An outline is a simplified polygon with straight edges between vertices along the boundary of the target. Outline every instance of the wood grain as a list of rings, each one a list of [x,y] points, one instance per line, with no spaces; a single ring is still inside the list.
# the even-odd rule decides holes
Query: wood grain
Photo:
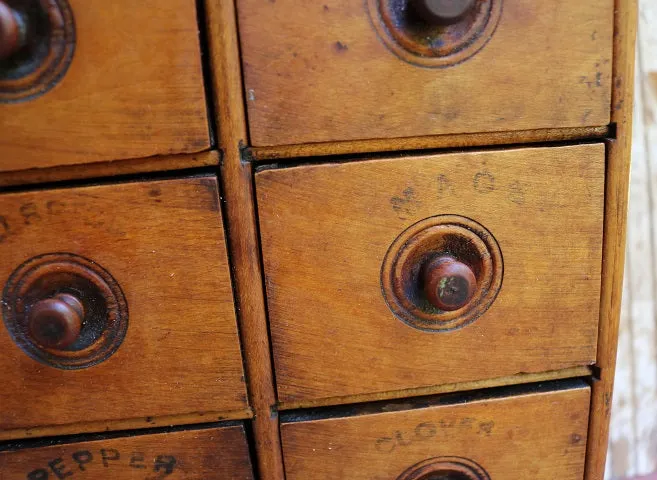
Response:
[[[159,427],[186,426],[208,423],[209,422],[248,419],[253,417],[251,409],[247,407],[238,410],[215,412],[210,411],[193,413],[169,415],[163,415],[156,417],[127,418],[109,421],[105,420],[92,422],[84,420],[78,423],[70,423],[65,425],[43,426],[30,428],[4,430],[0,431],[0,441],[41,438],[68,435],[104,432],[111,432]]]
[[[249,159],[255,162],[270,162],[274,160],[280,162],[288,160],[292,162],[298,161],[298,157],[325,156],[331,156],[360,153],[424,150],[444,148],[463,148],[479,146],[526,144],[548,142],[571,141],[590,139],[602,139],[610,133],[607,125],[597,127],[583,127],[534,130],[443,135],[415,137],[344,141],[263,147],[254,147],[248,148]]]
[[[191,154],[167,155],[157,156],[140,159],[129,159],[94,163],[83,165],[75,165],[47,168],[36,168],[32,169],[6,172],[0,172],[0,192],[3,187],[21,185],[32,185],[42,183],[76,180],[122,175],[128,175],[215,166],[219,164],[220,156],[218,151],[214,150]]]
[[[515,480],[542,479],[581,480],[583,473],[587,431],[589,388],[581,387],[563,391],[528,394],[462,403],[446,404],[410,410],[284,423],[281,428],[284,450],[287,480],[347,478],[351,480],[394,479],[411,466],[428,458],[448,456],[465,457],[481,465],[493,479]]]
[[[206,4],[213,87],[216,95],[213,99],[218,116],[216,120],[223,160],[221,166],[221,177],[225,203],[238,318],[245,357],[250,403],[254,411],[253,430],[258,474],[262,480],[284,480],[284,474],[269,338],[263,286],[263,281],[254,202],[252,165],[242,161],[242,148],[248,143],[244,106],[235,7],[233,0],[208,0]]]
[[[461,153],[260,171],[255,176],[278,393],[280,402],[304,402],[324,398],[430,386],[594,364],[597,337],[602,231],[604,170],[604,145],[596,145]],[[433,334],[409,327],[393,316],[381,294],[380,271],[388,248],[400,233],[420,220],[440,214],[458,214],[484,225],[497,240],[504,259],[503,287],[488,311],[473,323],[458,330]]]
[[[625,275],[627,286],[624,290],[619,331],[619,349],[612,407],[609,455],[612,459],[611,470],[615,479],[657,472],[657,461],[654,457],[653,451],[657,441],[657,355],[655,288],[653,231],[655,220],[652,202],[655,178],[650,149],[651,142],[648,133],[651,121],[648,117],[651,107],[649,84],[642,91],[644,65],[636,62],[634,122],[632,148],[632,166],[630,174],[630,184]],[[648,22],[646,12],[640,16],[639,39],[650,37]],[[647,44],[643,39],[637,47],[638,59],[645,58]]]
[[[619,478],[632,478],[636,472],[636,438],[634,433],[636,422],[633,405],[634,390],[632,386],[634,381],[634,375],[632,358],[632,337],[631,324],[632,318],[630,306],[631,299],[628,281],[628,276],[632,274],[631,269],[626,267],[626,274],[623,287],[623,301],[620,316],[620,326],[618,336],[618,360],[615,372],[614,388],[610,426],[608,452],[604,479]],[[591,437],[596,435],[591,431]]]
[[[611,110],[611,120],[616,124],[617,139],[608,142],[605,196],[605,213],[599,334],[598,343],[597,365],[600,369],[599,380],[593,383],[592,394],[590,431],[585,479],[590,480],[601,480],[604,476],[609,435],[609,425],[612,401],[621,305],[626,241],[628,195],[632,132],[632,118],[635,50],[637,18],[637,0],[615,0],[613,84]]]
[[[195,0],[148,0],[137,2],[118,0],[109,3],[101,0],[69,0],[75,20],[77,40],[73,61],[62,81],[51,91],[34,100],[15,104],[0,104],[0,171],[8,171],[96,162],[126,158],[146,157],[158,154],[191,153],[208,149],[210,145],[201,65]]]
[[[237,4],[251,142],[256,147],[339,141],[569,127],[601,126],[609,123],[613,11],[613,0],[586,0],[575,2],[568,0],[520,0],[504,2],[501,20],[490,41],[473,57],[458,65],[440,69],[419,67],[402,61],[388,50],[373,27],[364,1],[336,0],[316,1],[280,0],[265,3],[260,0],[239,0]]]
[[[0,325],[0,376],[2,383],[0,390],[0,430],[151,417],[166,415],[245,410],[247,402],[216,177],[205,177],[130,183],[7,194],[0,197],[1,224],[6,226],[1,235],[0,284],[4,285],[13,270],[31,257],[50,252],[68,252],[89,258],[108,270],[121,287],[127,300],[129,315],[127,336],[114,355],[98,365],[82,370],[59,370],[31,360],[11,339],[4,325]]]
[[[326,397],[312,401],[282,402],[278,404],[278,409],[282,411],[329,406],[339,404],[352,404],[399,399],[407,397],[415,397],[448,393],[461,392],[500,387],[555,380],[591,377],[591,366],[580,366],[560,370],[534,373],[522,373],[505,377],[490,378],[468,382],[436,385],[424,387],[390,391],[339,397]]]
[[[628,245],[627,254],[632,266],[631,282],[636,284],[636,288],[632,286],[634,358],[635,381],[634,385],[636,438],[637,444],[635,452],[638,474],[648,474],[657,472],[657,459],[654,454],[657,443],[657,326],[655,320],[657,312],[655,301],[657,290],[655,275],[657,264],[656,252],[657,240],[654,234],[654,226],[657,220],[657,212],[653,206],[655,183],[657,179],[657,123],[655,119],[657,112],[657,34],[652,25],[657,19],[657,5],[642,2],[640,11],[637,38],[637,52],[640,62],[636,64],[635,99],[639,92],[643,101],[640,105],[635,101],[636,108],[643,108],[633,125],[642,124],[644,129],[637,129],[637,135],[644,134],[643,138],[633,136],[633,142],[642,143],[645,150],[645,156],[635,155],[643,149],[640,145],[633,146],[632,153],[633,160],[630,175],[630,205],[628,223]],[[638,240],[635,225],[640,214],[645,214],[645,218],[641,219],[641,235]],[[647,253],[648,248],[651,252],[640,261],[641,253]],[[652,263],[652,268],[646,269],[647,262]],[[641,188],[634,187],[639,180]],[[636,192],[640,198],[632,198]],[[643,173],[643,179],[636,178]]]
[[[244,428],[239,426],[203,429],[88,441],[11,451],[0,452],[0,470],[3,480],[45,480],[61,478],[103,478],[140,480],[160,478],[194,480],[205,480],[210,478],[252,480],[253,478]]]

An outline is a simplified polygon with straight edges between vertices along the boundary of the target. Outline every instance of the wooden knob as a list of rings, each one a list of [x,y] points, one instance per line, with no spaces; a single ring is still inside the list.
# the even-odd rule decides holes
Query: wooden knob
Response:
[[[476,276],[470,267],[450,256],[444,256],[436,257],[424,266],[424,291],[430,303],[439,309],[445,311],[452,311],[460,309],[467,304],[474,295],[477,285]]]
[[[44,347],[55,349],[64,349],[71,345],[78,339],[84,317],[84,308],[79,299],[69,294],[59,294],[52,298],[41,300],[32,306],[29,313],[28,324],[31,337],[35,342]]]
[[[18,51],[23,45],[23,38],[20,18],[16,12],[5,2],[0,0],[0,60],[6,59]]]
[[[404,472],[396,480],[490,480],[490,476],[481,466],[474,462],[465,458],[457,457],[439,457],[426,460],[415,465]]]
[[[412,0],[416,11],[426,22],[434,24],[448,25],[456,23],[469,13],[476,4],[477,0]]]

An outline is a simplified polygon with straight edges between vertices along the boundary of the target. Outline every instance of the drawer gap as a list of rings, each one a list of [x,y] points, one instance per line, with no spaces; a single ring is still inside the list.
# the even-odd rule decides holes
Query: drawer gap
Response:
[[[256,162],[254,170],[256,174],[263,171],[306,166],[316,166],[330,164],[342,164],[353,163],[370,160],[384,160],[431,156],[436,155],[459,154],[483,152],[495,152],[510,151],[528,148],[537,149],[600,144],[615,137],[608,132],[604,135],[593,138],[577,140],[529,143],[517,143],[501,145],[492,144],[488,145],[478,145],[458,147],[424,149],[368,152],[313,156],[303,156],[287,159],[282,158],[277,161],[273,158],[271,163],[254,159],[254,150],[250,148],[243,149],[242,160],[246,162]]]
[[[375,414],[420,409],[444,405],[462,404],[508,397],[568,390],[590,386],[590,378],[586,377],[539,382],[519,385],[496,387],[481,390],[442,394],[402,399],[379,401],[349,405],[318,407],[284,411],[280,412],[280,419],[282,423],[289,423]]]

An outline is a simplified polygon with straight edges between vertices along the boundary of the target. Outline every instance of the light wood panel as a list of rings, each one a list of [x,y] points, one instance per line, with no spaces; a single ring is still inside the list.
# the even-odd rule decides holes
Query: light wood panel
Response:
[[[94,479],[107,478],[122,480],[165,479],[194,480],[221,479],[252,480],[253,476],[246,437],[243,426],[226,427],[194,430],[87,441],[19,450],[0,452],[0,477],[4,480],[44,480],[70,478]]]
[[[656,204],[657,184],[657,35],[654,26],[657,21],[657,4],[643,5],[640,13],[638,38],[639,48],[639,77],[641,82],[643,138],[646,156],[637,158],[637,164],[644,162],[644,166],[632,167],[640,170],[644,170],[648,196],[641,200],[647,202],[649,213],[637,206],[630,200],[634,215],[645,213],[648,218],[651,251],[652,281],[640,284],[640,306],[642,310],[648,305],[652,306],[652,316],[642,316],[642,320],[633,326],[635,357],[635,367],[637,382],[635,387],[636,403],[637,441],[639,445],[637,452],[637,466],[640,474],[657,472],[657,459],[654,452],[657,447],[657,306],[654,301],[657,296],[657,281],[655,277],[657,269],[657,237],[655,233],[657,222],[657,208]],[[639,247],[631,241],[629,252],[633,262],[647,248],[643,245]],[[633,292],[632,297],[633,304],[637,303],[636,289],[632,288]],[[649,257],[645,256],[641,266],[645,269]],[[632,171],[632,178],[639,173]],[[647,290],[648,285],[652,286],[652,291]],[[647,276],[648,272],[644,270],[643,275]]]
[[[582,146],[474,152],[264,170],[255,175],[267,292],[279,401],[298,403],[320,399],[397,390],[588,365],[595,362],[600,280],[604,171],[604,145],[596,144]],[[384,257],[393,241],[408,227],[421,220],[441,214],[457,214],[472,219],[487,228],[498,242],[505,262],[502,289],[488,311],[471,324],[457,330],[431,333],[409,327],[391,313],[381,292],[381,270]]]
[[[655,272],[657,267],[655,227],[657,220],[655,197],[657,190],[657,152],[654,147],[657,134],[655,119],[657,112],[657,61],[653,58],[657,50],[657,37],[652,26],[657,19],[657,5],[649,1],[640,1],[636,65],[631,181],[629,203],[625,286],[621,314],[616,380],[611,418],[608,478],[625,478],[657,472],[657,462],[654,454],[657,443],[657,370],[657,313],[654,301],[657,287]]]
[[[129,0],[71,0],[77,38],[74,56],[68,71],[58,85],[41,97],[20,103],[0,104],[0,171],[8,171],[150,156],[158,154],[191,153],[206,150],[210,147],[195,0],[145,0],[137,2]]]
[[[624,478],[635,473],[635,460],[636,444],[634,434],[634,422],[632,405],[633,399],[633,372],[632,363],[628,357],[632,353],[631,317],[629,309],[630,300],[629,277],[632,273],[631,269],[626,265],[623,293],[618,341],[618,360],[615,373],[614,392],[610,422],[609,443],[605,474],[605,478]]]
[[[6,226],[0,237],[0,285],[4,285],[13,270],[34,256],[52,252],[68,252],[91,259],[109,272],[118,283],[128,302],[128,327],[126,337],[113,355],[100,364],[82,370],[61,370],[40,363],[27,356],[12,340],[4,324],[0,326],[0,430],[14,430],[13,436],[29,435],[29,428],[145,417],[147,425],[155,416],[197,413],[215,421],[223,411],[245,410],[247,404],[244,379],[216,176],[199,177],[6,194],[0,197],[1,225]]]
[[[614,475],[633,475],[650,473],[657,470],[657,460],[652,449],[657,443],[657,344],[654,293],[655,295],[653,244],[652,190],[654,185],[651,173],[649,146],[643,112],[637,109],[634,119],[636,123],[633,147],[633,164],[631,169],[628,225],[626,266],[629,275],[628,282],[627,314],[621,318],[627,322],[621,329],[626,330],[630,341],[621,352],[620,361],[627,364],[622,368],[631,370],[631,384],[623,386],[628,389],[623,392],[615,406],[621,409],[619,415],[624,409],[630,413],[629,423],[623,429],[628,435],[617,436],[612,444],[612,452],[617,461],[612,466]],[[642,70],[640,66],[637,70],[636,97],[640,104],[646,100],[641,83]]]
[[[368,12],[367,2],[347,0],[279,0],[272,2],[257,0],[238,0],[240,39],[252,146],[290,145],[347,140],[412,137],[430,135],[606,125],[609,121],[613,12],[614,0],[524,0],[504,1],[500,22],[490,40],[477,54],[462,63],[444,68],[428,68],[406,63],[389,50],[379,37]]]
[[[467,403],[443,404],[410,410],[387,409],[378,413],[335,418],[305,419],[281,424],[287,480],[316,479],[348,479],[352,480],[397,479],[408,468],[429,458],[444,457],[463,457],[472,460],[484,468],[492,479],[517,480],[582,480],[587,433],[589,388],[581,386],[564,391],[532,393],[515,396],[477,400]]]

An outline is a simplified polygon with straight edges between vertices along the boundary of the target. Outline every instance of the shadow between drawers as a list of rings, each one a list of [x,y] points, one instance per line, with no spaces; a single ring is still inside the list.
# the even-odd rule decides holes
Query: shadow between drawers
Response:
[[[589,377],[565,379],[489,388],[482,390],[476,390],[423,396],[390,400],[380,400],[367,403],[357,403],[349,405],[330,406],[288,410],[280,412],[281,423],[289,423],[332,418],[350,417],[380,413],[411,410],[443,405],[464,404],[479,401],[522,395],[561,391],[590,386]]]

